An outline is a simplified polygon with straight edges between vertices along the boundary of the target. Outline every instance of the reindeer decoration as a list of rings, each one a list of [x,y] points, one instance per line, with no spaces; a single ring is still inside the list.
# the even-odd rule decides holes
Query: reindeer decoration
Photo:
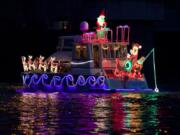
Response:
[[[49,60],[50,68],[50,72],[55,73],[59,72],[58,71],[59,62],[57,61],[55,57],[50,57],[50,62]]]
[[[35,64],[35,69],[38,69],[39,67],[39,57],[37,57],[33,60],[34,66]]]
[[[48,67],[47,62],[44,62],[44,57],[40,55],[39,60],[39,64],[38,69],[43,71],[46,72]]]
[[[33,58],[30,54],[28,57],[28,65],[29,71],[35,70],[36,68],[34,61],[31,59]]]
[[[28,63],[26,61],[26,57],[24,56],[21,57],[22,61],[23,67],[24,72],[28,71]]]
[[[40,55],[40,57],[38,57],[33,60],[31,59],[34,58],[30,55],[29,54],[28,59],[26,62],[26,57],[24,56],[21,57],[24,71],[35,71],[37,69],[40,71],[46,72],[50,65],[50,72],[54,73],[58,73],[60,61],[56,60],[56,57],[50,57],[49,61],[48,62],[44,61],[45,57]]]

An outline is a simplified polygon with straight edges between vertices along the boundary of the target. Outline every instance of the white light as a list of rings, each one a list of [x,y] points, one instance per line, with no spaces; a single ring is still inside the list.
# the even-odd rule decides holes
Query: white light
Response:
[[[124,28],[129,28],[129,26],[128,25],[124,25]]]
[[[159,89],[157,87],[153,90],[158,93],[159,91]]]
[[[127,57],[128,58],[130,58],[130,54],[128,52]]]
[[[81,65],[93,62],[93,60],[88,60],[90,61],[80,62],[71,62],[72,65]]]

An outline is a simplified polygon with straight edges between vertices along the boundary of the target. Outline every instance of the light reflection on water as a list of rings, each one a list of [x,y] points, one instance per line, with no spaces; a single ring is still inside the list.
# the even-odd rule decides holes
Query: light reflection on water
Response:
[[[27,135],[36,134],[80,134],[99,134],[103,135],[112,134],[126,134],[130,135],[139,134],[148,134],[169,133],[170,131],[169,127],[162,125],[161,122],[162,117],[160,113],[164,113],[161,109],[161,102],[159,102],[159,98],[163,98],[157,94],[153,93],[114,93],[110,94],[90,93],[23,93],[21,94],[9,95],[5,95],[1,96],[0,103],[0,134],[29,134]]]

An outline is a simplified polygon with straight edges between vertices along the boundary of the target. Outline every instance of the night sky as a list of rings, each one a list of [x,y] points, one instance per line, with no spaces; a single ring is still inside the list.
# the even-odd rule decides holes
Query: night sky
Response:
[[[1,51],[0,55],[1,59],[0,78],[0,82],[21,82],[21,78],[20,73],[23,72],[20,57],[23,55],[27,56],[29,54],[36,56],[43,55],[48,56],[55,52],[58,41],[58,37],[61,35],[73,35],[80,34],[79,23],[84,20],[88,21],[92,31],[96,25],[96,19],[103,8],[105,10],[108,26],[114,30],[118,24],[127,24],[131,26],[131,42],[139,42],[143,47],[141,54],[146,55],[154,46],[156,49],[157,77],[159,86],[161,89],[174,90],[178,90],[179,78],[179,56],[180,14],[180,1],[176,0],[50,0],[28,0],[30,1],[22,0],[7,0],[0,3],[0,31],[1,35],[0,40]],[[148,69],[145,72],[146,77],[150,80],[150,86],[152,86],[152,75],[151,62],[147,62],[144,66]],[[63,29],[64,27],[63,22],[67,22],[67,29]]]

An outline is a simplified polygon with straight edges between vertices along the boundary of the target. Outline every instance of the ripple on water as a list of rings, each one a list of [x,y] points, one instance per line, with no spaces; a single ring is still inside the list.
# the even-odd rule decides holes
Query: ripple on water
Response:
[[[0,134],[62,134],[128,134],[132,135],[137,134],[169,134],[178,132],[178,124],[176,125],[173,123],[179,118],[180,110],[180,105],[179,107],[180,99],[180,94],[160,93],[114,93],[110,94],[94,93],[44,93],[40,92],[38,93],[6,94],[0,95]]]

